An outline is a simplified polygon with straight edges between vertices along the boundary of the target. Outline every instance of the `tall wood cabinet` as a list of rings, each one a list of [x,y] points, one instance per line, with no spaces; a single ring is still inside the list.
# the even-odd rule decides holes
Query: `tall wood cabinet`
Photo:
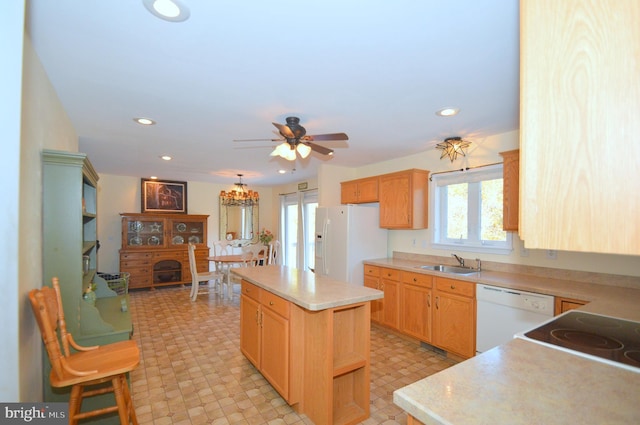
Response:
[[[133,331],[130,310],[122,311],[122,303],[128,306],[128,294],[119,295],[109,289],[104,281],[97,284],[95,305],[82,299],[83,292],[94,282],[97,266],[97,218],[97,189],[98,175],[85,154],[50,150],[43,150],[42,154],[43,170],[43,285],[51,286],[51,277],[58,277],[67,329],[79,344],[87,346],[105,344],[129,339]],[[44,401],[68,402],[70,389],[53,389],[49,383],[50,362],[44,354]],[[110,404],[109,395],[102,395],[86,400],[89,407],[101,407]],[[89,260],[89,272],[83,271],[83,256]]]
[[[640,132],[640,81],[638,77],[640,40],[638,25],[640,21],[640,4],[635,0],[596,0],[587,2],[580,0],[521,0],[520,5],[521,26],[520,125],[521,174],[520,179],[520,235],[526,247],[628,255],[640,255],[640,196],[640,180],[637,176],[640,154],[640,144],[633,140]]]
[[[518,231],[519,213],[519,150],[512,150],[499,153],[503,158],[503,229],[507,231]]]
[[[120,271],[130,273],[129,285],[130,289],[141,288],[152,288],[160,286],[191,283],[191,278],[188,254],[188,243],[192,242],[197,246],[195,251],[197,268],[199,272],[205,272],[209,270],[207,238],[207,215],[166,214],[122,213],[122,238],[120,254]]]
[[[397,229],[423,229],[428,227],[428,181],[429,171],[413,169],[379,176],[380,228]]]

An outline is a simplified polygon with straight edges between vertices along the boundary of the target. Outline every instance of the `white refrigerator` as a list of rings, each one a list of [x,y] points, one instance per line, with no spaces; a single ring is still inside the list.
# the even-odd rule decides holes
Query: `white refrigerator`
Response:
[[[387,230],[379,228],[379,209],[376,203],[369,205],[344,205],[332,207],[318,207],[316,211],[315,268],[316,274],[352,284],[363,285],[364,272],[363,259],[387,258]]]

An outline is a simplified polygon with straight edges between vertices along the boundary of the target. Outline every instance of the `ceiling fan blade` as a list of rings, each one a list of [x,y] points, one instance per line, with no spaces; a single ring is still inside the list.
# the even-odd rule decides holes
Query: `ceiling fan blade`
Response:
[[[285,138],[294,139],[295,137],[294,133],[292,132],[290,128],[285,125],[280,124],[276,123],[272,123],[279,131]]]
[[[349,140],[347,135],[344,133],[331,133],[333,134],[310,135],[303,137],[303,140],[308,141],[342,141]]]
[[[271,142],[279,141],[283,141],[283,139],[275,139],[261,138],[259,139],[234,139],[233,142],[246,142],[265,141],[273,141]]]
[[[329,155],[333,154],[334,151],[332,149],[322,146],[306,141],[304,142],[300,142],[307,145],[314,151],[324,155]]]

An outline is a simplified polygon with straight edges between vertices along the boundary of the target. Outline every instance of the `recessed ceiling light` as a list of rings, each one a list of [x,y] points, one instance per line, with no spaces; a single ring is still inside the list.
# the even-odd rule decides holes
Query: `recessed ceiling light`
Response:
[[[159,178],[156,176],[150,176],[150,179],[155,180]]]
[[[134,121],[139,124],[147,126],[154,125],[155,125],[156,122],[153,120],[148,118],[140,117],[136,117],[138,118],[133,118]]]
[[[279,172],[277,173],[284,174],[287,172],[287,171],[283,169],[281,169],[277,171]]]
[[[437,111],[436,115],[447,117],[448,116],[453,116],[459,113],[459,108],[456,108],[448,107]]]
[[[166,155],[164,155],[160,157],[162,159],[166,161],[170,161],[172,158],[173,157]]]
[[[190,15],[189,9],[178,0],[142,0],[143,3],[146,9],[155,16],[161,19],[172,22],[181,22],[187,20]]]

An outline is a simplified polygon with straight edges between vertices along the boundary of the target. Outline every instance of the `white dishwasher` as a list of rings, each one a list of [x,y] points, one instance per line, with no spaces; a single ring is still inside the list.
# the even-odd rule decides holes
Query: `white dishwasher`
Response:
[[[554,308],[554,297],[551,296],[492,286],[482,284],[478,284],[476,288],[477,311],[476,348],[477,353],[481,353],[511,340],[516,333],[530,329],[552,317]]]

